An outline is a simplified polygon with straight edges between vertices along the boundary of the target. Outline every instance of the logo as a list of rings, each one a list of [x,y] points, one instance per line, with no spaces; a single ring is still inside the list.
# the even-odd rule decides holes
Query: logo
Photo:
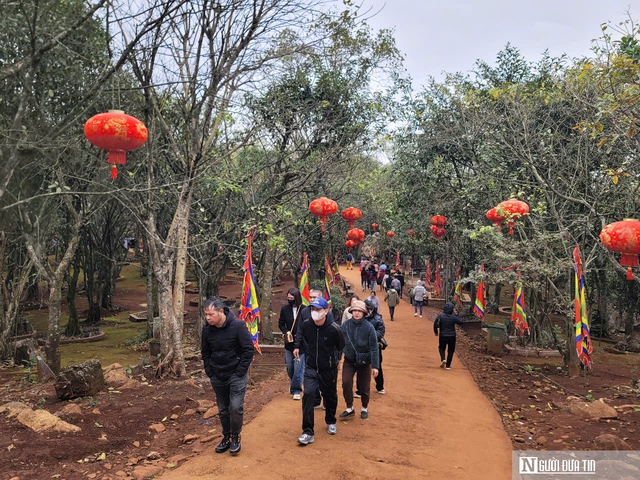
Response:
[[[547,458],[542,458],[535,456],[525,456],[523,457],[518,457],[518,473],[522,475],[551,475],[555,474],[570,475],[575,475],[596,474],[596,461],[592,459],[583,459],[571,458],[559,459],[555,457]]]

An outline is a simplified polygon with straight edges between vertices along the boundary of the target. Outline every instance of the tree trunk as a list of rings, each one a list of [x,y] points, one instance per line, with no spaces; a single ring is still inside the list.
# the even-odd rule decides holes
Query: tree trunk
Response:
[[[147,338],[153,338],[153,321],[155,314],[155,307],[154,284],[154,279],[152,262],[148,247],[145,246],[145,256],[147,261],[146,268],[146,289],[147,311]],[[147,240],[146,244],[150,243]]]
[[[267,235],[265,243],[264,263],[260,278],[260,282],[261,294],[260,298],[261,328],[261,335],[264,340],[270,343],[273,341],[273,328],[271,322],[271,301],[273,277],[273,269],[276,251],[270,244],[271,235]]]
[[[627,287],[627,294],[626,303],[627,305],[625,323],[625,336],[630,337],[634,332],[634,325],[636,305],[637,300],[636,285],[636,281],[626,281]]]
[[[178,324],[178,328],[183,332],[184,316],[184,307],[187,261],[188,230],[189,222],[189,207],[182,212],[183,217],[181,222],[177,229],[176,236],[177,241],[176,250],[176,262],[173,287],[173,299],[174,311]],[[190,199],[186,202],[186,206],[190,205]]]
[[[48,313],[48,335],[45,347],[45,351],[47,359],[47,364],[56,375],[60,372],[61,364],[61,357],[59,348],[61,335],[59,329],[61,306],[61,282],[55,278],[51,278],[48,282],[49,290]]]
[[[80,269],[74,264],[72,274],[67,276],[67,293],[66,297],[69,310],[69,318],[67,327],[65,331],[65,336],[70,337],[80,335],[81,331],[76,304],[76,295],[79,272]]]
[[[496,283],[494,286],[494,290],[492,299],[494,304],[492,308],[490,313],[494,314],[498,314],[499,312],[500,301],[501,295],[502,286],[504,286],[500,283]]]

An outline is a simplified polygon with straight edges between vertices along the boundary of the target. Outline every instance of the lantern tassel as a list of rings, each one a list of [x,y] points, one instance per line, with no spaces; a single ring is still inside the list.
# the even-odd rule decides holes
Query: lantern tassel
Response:
[[[110,175],[112,179],[116,179],[117,177],[117,166],[112,164],[111,173]]]
[[[509,230],[509,235],[513,236],[514,235],[514,231],[513,227],[510,227]]]
[[[632,268],[628,266],[626,276],[626,280],[633,280],[633,275]]]

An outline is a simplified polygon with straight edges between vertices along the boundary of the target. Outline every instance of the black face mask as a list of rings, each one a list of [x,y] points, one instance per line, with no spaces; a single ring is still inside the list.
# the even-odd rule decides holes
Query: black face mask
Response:
[[[295,299],[293,300],[288,300],[288,304],[293,307],[294,307],[296,302],[295,303]]]

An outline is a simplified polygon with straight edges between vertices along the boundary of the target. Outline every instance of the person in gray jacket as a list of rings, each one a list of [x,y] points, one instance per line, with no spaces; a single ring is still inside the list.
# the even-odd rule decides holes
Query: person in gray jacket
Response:
[[[341,325],[344,336],[344,359],[342,373],[342,382],[343,394],[347,407],[345,411],[338,416],[343,419],[356,415],[353,406],[354,401],[353,388],[354,375],[357,375],[357,388],[361,398],[361,419],[368,419],[368,405],[370,398],[370,392],[371,376],[377,377],[379,366],[378,342],[374,326],[364,318],[367,313],[367,307],[363,301],[354,301],[350,309],[352,318]]]
[[[423,310],[423,302],[426,296],[427,296],[427,292],[423,285],[422,286],[422,281],[418,280],[415,287],[413,289],[413,297],[414,313],[414,317],[418,315],[418,309],[420,318],[422,318]]]
[[[447,302],[443,308],[443,312],[437,316],[434,322],[434,332],[437,337],[439,334],[439,350],[441,361],[440,368],[445,368],[445,364],[447,370],[451,370],[451,363],[455,349],[456,341],[456,332],[455,325],[460,325],[464,322],[459,316],[453,314],[454,306],[452,302]],[[445,350],[447,350],[447,356],[445,362]]]

